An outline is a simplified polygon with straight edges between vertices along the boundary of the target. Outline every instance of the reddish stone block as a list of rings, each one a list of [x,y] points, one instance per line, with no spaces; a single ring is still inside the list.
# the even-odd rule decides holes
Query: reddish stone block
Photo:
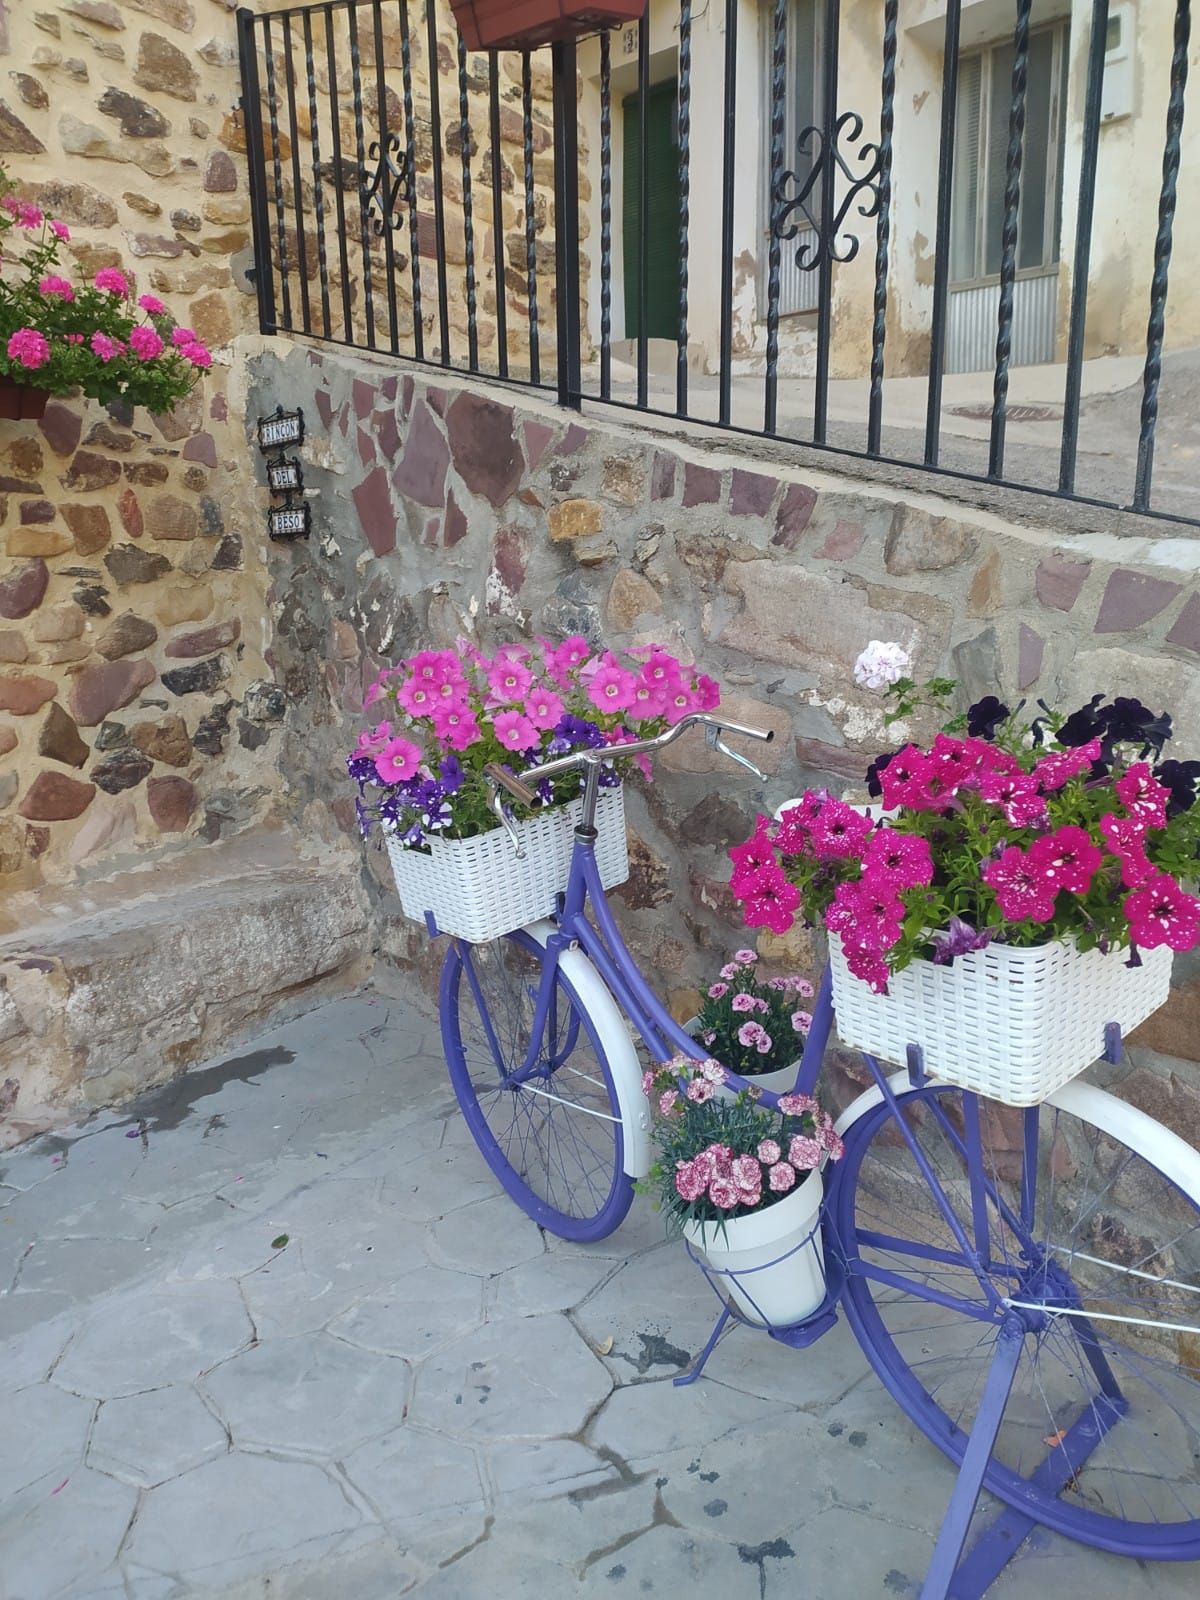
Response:
[[[197,462],[211,468],[217,467],[217,456],[215,440],[209,432],[201,432],[188,439],[183,446],[181,453],[182,459]]]
[[[314,398],[317,412],[325,431],[331,430],[333,414],[331,398],[327,391],[320,389],[315,392]]]
[[[356,429],[357,447],[360,463],[364,466],[373,466],[376,460],[376,451],[374,439],[366,429],[360,427]]]
[[[816,739],[797,737],[795,744],[797,759],[801,767],[824,773],[833,774],[858,783],[863,782],[871,757],[864,752],[834,745]]]
[[[498,510],[515,494],[524,471],[524,461],[516,439],[513,409],[465,391],[455,399],[446,412],[446,430],[454,466],[469,490],[484,497]]]
[[[776,515],[776,530],[772,538],[772,544],[790,551],[795,549],[801,537],[809,525],[817,499],[816,491],[805,485],[792,484],[787,487]]]
[[[132,487],[125,487],[118,498],[117,507],[122,524],[127,535],[133,538],[141,538],[144,532],[144,519],[137,496]]]
[[[1018,664],[1018,687],[1022,690],[1028,689],[1037,679],[1041,673],[1045,644],[1044,639],[1022,622],[1019,629]]]
[[[396,515],[388,485],[388,476],[384,467],[376,467],[351,493],[360,524],[374,553],[379,557],[394,549],[396,541]]]
[[[352,392],[352,398],[355,416],[357,420],[361,421],[368,415],[373,408],[375,401],[375,390],[371,384],[361,379],[357,379],[353,381]]]
[[[79,726],[96,726],[115,710],[127,705],[154,680],[156,673],[152,664],[144,658],[133,660],[124,659],[83,669],[72,686],[69,701],[72,714]]]
[[[194,786],[185,778],[178,776],[151,777],[146,786],[147,804],[154,822],[161,832],[177,832],[185,829],[194,811],[196,798]]]
[[[33,714],[54,697],[58,686],[51,680],[36,676],[9,673],[0,676],[0,710],[21,716]]]
[[[96,790],[95,784],[82,782],[63,773],[46,770],[36,777],[18,808],[19,815],[28,820],[38,822],[71,820],[82,814],[94,797]]]
[[[1039,564],[1035,579],[1036,594],[1043,605],[1068,613],[1075,603],[1091,569],[1091,562],[1079,561],[1054,553]]]
[[[165,656],[174,659],[191,659],[210,655],[235,643],[240,636],[241,630],[240,618],[233,619],[179,636],[166,645]]]
[[[425,403],[418,403],[413,412],[403,455],[392,470],[392,483],[400,494],[426,507],[440,509],[444,503],[446,474],[450,464],[450,447]],[[365,482],[369,483],[376,477],[373,472]],[[388,548],[394,548],[394,536]]]
[[[688,508],[700,505],[717,503],[721,496],[721,474],[717,470],[685,462],[682,507]]]
[[[730,513],[736,516],[754,515],[765,516],[769,511],[778,487],[778,481],[766,475],[735,469],[732,475],[730,498]]]
[[[374,431],[378,441],[380,451],[385,462],[393,462],[398,455],[400,440],[395,410],[389,409],[384,411],[378,411],[373,414]]]
[[[42,601],[49,583],[49,572],[44,560],[37,558],[7,577],[0,580],[0,619],[17,620],[29,615]]]
[[[839,519],[816,554],[819,558],[833,560],[845,561],[854,557],[862,547],[866,536],[864,527]]]
[[[546,424],[536,421],[526,421],[523,430],[526,460],[528,468],[532,473],[538,467],[554,437],[554,430]]]
[[[468,531],[468,525],[466,515],[456,502],[452,489],[447,496],[445,521],[444,544],[447,548],[453,547],[465,537]]]
[[[654,460],[651,477],[651,500],[659,501],[672,498],[675,490],[676,468],[676,458],[657,451]]]
[[[1106,586],[1094,632],[1104,634],[1133,630],[1153,619],[1181,592],[1181,584],[1128,570],[1120,570],[1112,574]]]
[[[1178,617],[1165,638],[1168,643],[1200,654],[1200,594],[1193,593],[1186,602]]]
[[[82,417],[79,412],[63,402],[50,399],[40,423],[41,432],[55,453],[64,456],[72,454],[78,446],[82,429]]]

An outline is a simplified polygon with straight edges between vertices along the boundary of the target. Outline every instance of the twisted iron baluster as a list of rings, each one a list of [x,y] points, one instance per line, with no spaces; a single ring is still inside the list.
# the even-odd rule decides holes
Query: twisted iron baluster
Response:
[[[771,99],[770,180],[770,200],[772,220],[769,232],[768,302],[764,427],[767,433],[775,433],[777,426],[777,378],[779,343],[779,311],[781,291],[781,240],[774,219],[784,168],[788,0],[775,0],[774,12]]]
[[[364,133],[361,70],[357,8],[351,4],[348,14],[358,177],[357,189],[359,202],[360,240],[363,264],[364,306],[368,347],[374,350],[376,339],[372,274],[370,256],[368,215],[366,200],[366,157]]]
[[[373,28],[376,86],[379,167],[378,171],[380,218],[375,230],[384,240],[384,273],[390,349],[393,354],[399,354],[399,328],[395,274],[395,248],[393,238],[393,220],[390,151],[392,138],[388,125],[387,92],[381,7],[377,4],[374,9]]]
[[[1026,98],[1031,0],[1017,0],[1007,158],[994,388],[989,459],[989,476],[1000,477],[1003,471],[1016,264],[1023,145],[1026,117]]]
[[[1147,334],[1147,352],[1144,372],[1140,432],[1133,504],[1137,510],[1148,510],[1151,489],[1166,304],[1180,158],[1190,34],[1190,0],[1177,0],[1165,142]]]
[[[332,10],[325,12],[326,44],[326,55],[328,70],[337,233],[337,242],[343,316],[343,341],[352,342],[352,311],[350,291],[350,275],[346,244],[345,211],[340,120],[340,111],[337,95],[338,73]]]
[[[685,416],[688,408],[689,268],[691,88],[692,46],[692,0],[682,0],[680,12],[678,62],[678,120],[680,175],[679,225],[679,313],[677,347],[677,415]]]
[[[495,305],[499,376],[508,377],[507,291],[505,276],[505,241],[502,184],[501,126],[499,88],[499,67],[497,51],[490,52],[489,73],[489,109],[492,200],[493,204],[493,259],[496,293]]]
[[[292,45],[292,26],[290,16],[281,17],[284,39],[285,80],[292,156],[293,207],[295,213],[297,252],[301,296],[302,330],[307,335],[311,330],[311,313],[309,296],[306,235],[303,207],[298,125],[296,107],[296,79]]]
[[[325,213],[320,166],[320,148],[311,16],[307,11],[303,18],[308,100],[312,142],[312,163],[323,332],[325,339],[330,336],[330,312],[327,251],[325,236]]]
[[[610,34],[606,31],[600,36],[600,184],[601,198],[600,221],[601,227],[600,250],[601,282],[600,296],[601,318],[601,398],[608,399],[611,393],[612,271],[612,192],[611,53]]]
[[[272,154],[276,218],[282,295],[283,328],[291,330],[291,314],[288,259],[285,221],[283,177],[278,125],[278,101],[270,16],[263,16],[263,38],[268,90],[268,107]]]
[[[420,257],[420,241],[415,154],[415,131],[410,24],[408,12],[408,0],[398,0],[400,15],[403,103],[406,139],[406,184],[409,220],[410,258],[412,286],[414,353],[416,360],[424,359],[424,338]]]
[[[526,244],[527,287],[531,382],[535,384],[540,383],[540,352],[537,283],[537,263],[534,201],[532,88],[530,55],[527,50],[523,55],[522,78]]]
[[[464,237],[466,261],[466,279],[468,326],[468,350],[469,368],[473,372],[478,369],[477,290],[475,263],[471,168],[471,139],[467,74],[467,50],[461,31],[458,36],[458,73]]]
[[[898,13],[898,0],[885,0],[880,124],[878,205],[872,335],[872,348],[867,447],[870,454],[878,454],[881,446],[881,426],[888,289],[892,157],[893,145]]]

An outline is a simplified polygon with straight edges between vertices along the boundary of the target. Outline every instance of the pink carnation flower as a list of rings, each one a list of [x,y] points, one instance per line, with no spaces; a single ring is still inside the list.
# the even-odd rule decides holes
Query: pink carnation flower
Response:
[[[659,1095],[658,1108],[661,1115],[666,1116],[672,1116],[679,1098],[678,1091],[670,1087]]]
[[[722,1085],[725,1080],[725,1070],[721,1063],[712,1058],[707,1058],[701,1066],[701,1073],[704,1079],[715,1085]]]
[[[780,1160],[782,1152],[779,1143],[773,1139],[764,1139],[758,1144],[756,1153],[759,1161],[768,1166],[775,1164]]]
[[[793,1167],[785,1161],[779,1161],[770,1167],[768,1178],[769,1188],[776,1193],[786,1193],[794,1187],[796,1182],[796,1173]]]
[[[75,298],[74,289],[67,279],[58,275],[51,274],[42,278],[39,283],[39,292],[46,298],[57,298],[66,303],[72,302]]]
[[[812,1015],[805,1011],[799,1010],[792,1014],[791,1020],[793,1028],[796,1032],[806,1034],[811,1030],[813,1023]]]
[[[758,961],[758,954],[753,949],[741,949],[734,952],[734,960],[741,965],[746,966],[752,965]]]
[[[708,1189],[709,1196],[715,1206],[720,1209],[727,1210],[733,1209],[740,1203],[738,1190],[732,1178],[724,1177],[716,1177],[710,1183]]]
[[[798,1171],[807,1171],[816,1168],[820,1163],[823,1153],[821,1145],[817,1139],[802,1135],[793,1135],[789,1143],[788,1159]]]
[[[123,298],[128,296],[130,292],[130,284],[124,273],[114,267],[107,267],[97,272],[93,281],[96,288]]]
[[[734,1012],[747,1013],[757,1009],[754,997],[744,992],[736,993],[731,1002],[731,1007]]]
[[[678,1162],[675,1177],[675,1186],[678,1193],[685,1203],[691,1204],[702,1196],[707,1185],[707,1180],[698,1169],[696,1162]]]
[[[728,992],[728,984],[723,982],[713,983],[707,992],[709,997],[713,999],[719,999],[725,996]]]
[[[790,1115],[802,1115],[809,1113],[816,1115],[819,1110],[818,1103],[812,1096],[792,1093],[780,1096],[779,1101],[779,1108],[781,1112]]]
[[[733,1160],[731,1177],[738,1189],[740,1201],[743,1205],[757,1205],[761,1197],[762,1181],[762,1169],[757,1159],[750,1155],[740,1155]]]
[[[704,1104],[713,1097],[715,1090],[713,1084],[704,1077],[698,1077],[691,1080],[687,1085],[686,1096],[689,1101],[696,1104]]]
[[[46,364],[50,357],[50,349],[49,342],[41,332],[32,328],[27,327],[16,330],[10,337],[5,348],[9,359],[16,362],[27,370],[36,370]]]

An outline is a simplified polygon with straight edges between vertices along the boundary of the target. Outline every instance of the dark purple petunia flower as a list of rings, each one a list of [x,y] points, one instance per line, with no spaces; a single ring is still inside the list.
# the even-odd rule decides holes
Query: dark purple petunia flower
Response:
[[[997,729],[1010,717],[1010,710],[995,695],[987,695],[970,707],[967,714],[967,732],[970,737],[992,740],[995,736]]]
[[[1154,771],[1154,777],[1170,791],[1171,797],[1167,804],[1167,816],[1171,818],[1191,809],[1197,799],[1197,790],[1200,783],[1200,761],[1194,760],[1183,761],[1172,758],[1162,762]]]
[[[933,962],[937,965],[951,965],[956,957],[985,948],[992,942],[993,936],[989,930],[978,932],[966,921],[953,915],[947,929],[934,935],[932,941],[934,948]]]

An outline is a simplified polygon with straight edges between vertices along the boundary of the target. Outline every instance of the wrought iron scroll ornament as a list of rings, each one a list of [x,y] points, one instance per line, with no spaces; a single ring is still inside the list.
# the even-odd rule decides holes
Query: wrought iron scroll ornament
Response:
[[[876,217],[882,199],[880,178],[883,162],[880,145],[867,140],[854,150],[864,130],[863,118],[855,111],[845,111],[834,122],[831,139],[826,141],[822,128],[813,124],[803,129],[796,138],[798,155],[811,157],[811,166],[802,182],[795,171],[784,171],[772,192],[772,232],[777,239],[790,240],[798,236],[805,222],[814,234],[797,249],[796,264],[800,271],[814,270],[826,259],[843,264],[854,259],[861,241],[853,232],[838,236],[853,203],[865,190],[867,197],[857,207],[863,218]],[[820,188],[826,166],[832,163],[847,185],[829,220],[820,215]],[[842,149],[847,148],[859,172],[853,171]]]
[[[382,142],[372,142],[369,154],[376,165],[372,181],[362,189],[362,203],[377,236],[383,236],[385,229],[396,230],[402,226],[403,214],[400,208],[411,205],[415,194],[407,152],[402,150],[400,138],[394,133],[388,133]]]

